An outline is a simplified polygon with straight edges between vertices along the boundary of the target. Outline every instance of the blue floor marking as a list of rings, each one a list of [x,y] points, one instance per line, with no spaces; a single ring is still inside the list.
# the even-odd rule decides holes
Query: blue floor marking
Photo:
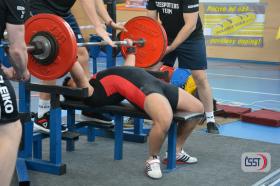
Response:
[[[209,79],[213,92],[214,97],[217,101],[221,103],[247,107],[252,108],[253,110],[265,108],[266,109],[270,109],[280,111],[280,73],[278,65],[265,64],[243,63],[233,63],[214,60],[209,60],[209,68],[207,71]]]
[[[224,125],[220,125],[219,129],[220,131],[220,135],[234,137],[246,139],[254,140],[271,143],[280,144],[280,127],[273,127],[260,125],[239,121],[235,121],[237,122],[232,122]]]

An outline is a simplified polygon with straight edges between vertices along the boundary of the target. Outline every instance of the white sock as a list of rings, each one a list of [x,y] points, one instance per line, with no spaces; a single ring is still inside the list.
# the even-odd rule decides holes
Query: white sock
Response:
[[[206,121],[207,123],[210,122],[215,122],[214,113],[212,112],[205,112],[206,117]]]
[[[38,117],[42,117],[46,112],[50,111],[50,100],[47,100],[39,99],[38,108]]]

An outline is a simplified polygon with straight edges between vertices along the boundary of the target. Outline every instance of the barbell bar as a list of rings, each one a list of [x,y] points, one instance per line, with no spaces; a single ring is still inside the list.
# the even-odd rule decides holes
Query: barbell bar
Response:
[[[29,43],[27,46],[27,50],[30,55],[35,59],[36,59],[37,63],[43,65],[48,65],[52,63],[56,58],[58,54],[59,46],[59,45],[56,40],[49,32],[42,31],[35,34],[34,34]],[[132,41],[132,46],[127,40],[119,41],[114,41],[113,43],[118,46],[128,46],[143,47],[145,44],[145,40],[141,38],[136,41]],[[99,41],[101,42],[91,42],[77,43],[77,47],[96,46],[104,46],[109,45],[108,42],[104,41]],[[3,43],[5,44],[0,45],[0,47],[8,48],[9,46],[8,42]]]
[[[27,66],[31,74],[36,77],[43,80],[54,80],[63,76],[70,71],[73,65],[77,60],[77,51],[78,47],[89,46],[100,46],[109,45],[105,41],[97,42],[93,42],[77,43],[75,35],[68,23],[60,17],[52,14],[38,14],[28,19],[25,23],[25,42],[27,43],[28,53],[28,62]],[[115,44],[120,46],[123,57],[127,56],[126,52],[128,43],[127,38],[133,41],[133,45],[137,47],[136,51],[136,66],[141,67],[148,67],[153,65],[159,61],[164,55],[167,45],[167,37],[165,32],[161,25],[156,21],[150,18],[143,16],[139,16],[130,20],[124,25],[128,32],[121,32],[120,37],[120,41],[115,41]],[[4,43],[3,47],[9,45]]]
[[[5,42],[0,44],[0,48],[8,48],[9,47],[9,43]],[[27,51],[29,52],[35,50],[35,46],[30,45],[28,46],[27,47]]]
[[[78,48],[79,47],[92,46],[105,46],[109,44],[105,41],[101,41],[99,42],[93,42],[77,43]],[[132,41],[132,45],[139,46],[139,47],[143,47],[145,44],[145,40],[142,38],[139,39],[135,41]],[[120,46],[130,46],[128,41],[124,40],[120,41],[113,41],[115,45]]]
[[[99,41],[101,42],[91,42],[77,43],[77,47],[95,46],[104,46],[109,45],[108,42],[104,41]],[[27,51],[29,52],[33,52],[39,49],[37,45],[36,47],[37,43],[39,45],[44,45],[45,43],[38,41],[34,41],[34,42],[28,45],[27,46]],[[143,47],[145,44],[145,40],[142,38],[140,38],[140,39],[136,41],[132,41],[132,46],[137,45],[135,46]],[[129,42],[125,40],[121,41],[113,41],[114,44],[118,46],[130,46]],[[9,43],[5,42],[1,44],[0,43],[0,48],[9,48]]]

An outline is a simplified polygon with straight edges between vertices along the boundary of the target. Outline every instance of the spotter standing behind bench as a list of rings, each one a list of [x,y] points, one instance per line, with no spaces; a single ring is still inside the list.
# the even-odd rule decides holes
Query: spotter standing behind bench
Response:
[[[71,12],[71,8],[73,7],[76,0],[56,0],[58,1],[50,0],[30,0],[30,9],[33,15],[36,15],[42,13],[48,13],[60,16],[70,25],[74,32],[77,40],[77,42],[83,43],[84,41],[83,37],[80,30],[79,26],[74,16]],[[115,23],[109,15],[106,9],[102,0],[78,0],[78,1],[85,12],[91,23],[95,26],[95,30],[96,34],[100,36],[112,46],[113,46],[113,43],[104,27],[101,23],[99,17],[105,22],[107,26],[111,26],[112,28],[117,29],[124,30],[123,24]],[[38,113],[35,118],[34,127],[45,132],[49,132],[49,121],[50,99],[50,95],[45,93],[39,93]],[[86,47],[78,47],[78,60],[82,66],[86,75],[90,78],[89,66],[88,61],[89,59]],[[111,123],[111,119],[99,114],[95,113],[83,113],[81,114],[85,114],[88,116],[94,116],[98,121],[102,121],[105,123]],[[54,85],[57,83],[54,81],[44,81],[41,83],[50,85]],[[66,128],[62,127],[62,131],[66,131]]]
[[[146,163],[145,173],[152,178],[161,178],[162,176],[159,157],[160,150],[173,118],[173,110],[179,110],[189,112],[203,112],[203,106],[200,101],[182,89],[162,81],[149,74],[143,69],[128,66],[116,67],[111,68],[101,71],[94,75],[89,82],[86,78],[80,64],[76,62],[70,72],[78,87],[84,88],[88,88],[90,97],[85,99],[83,103],[96,107],[117,104],[123,100],[126,99],[141,110],[143,110],[149,115],[153,122],[153,126],[150,131],[149,138],[149,157]],[[176,149],[177,155],[176,153],[177,162],[184,163],[196,163],[197,159],[188,155],[182,148],[187,138],[195,127],[198,122],[197,120],[193,120],[178,126],[178,132]],[[134,55],[129,54],[126,59],[126,64],[133,64],[135,59]]]

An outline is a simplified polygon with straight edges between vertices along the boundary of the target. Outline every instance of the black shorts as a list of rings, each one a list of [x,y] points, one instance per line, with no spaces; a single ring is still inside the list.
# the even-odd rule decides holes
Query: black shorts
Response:
[[[200,37],[202,38],[188,39],[186,40],[173,51],[165,56],[162,60],[164,63],[164,65],[171,66],[173,66],[175,62],[176,58],[178,58],[178,67],[180,68],[194,70],[203,70],[207,69],[207,65],[206,50],[205,41],[204,37]]]
[[[14,24],[18,25],[23,24],[26,18],[27,18],[26,15],[27,11],[26,8],[26,4],[24,0],[0,0],[0,39],[4,38],[3,37],[3,34],[6,27],[6,23]]]
[[[14,90],[10,82],[6,77],[3,72],[1,68],[0,70],[0,125],[6,124],[12,122],[13,122],[19,119],[19,116],[17,106],[17,102]]]
[[[68,16],[62,17],[70,26],[72,29],[76,37],[77,42],[79,43],[83,43],[84,41],[84,39],[81,33],[81,31],[77,22],[73,14],[71,12]]]
[[[178,99],[178,88],[170,84],[156,78],[147,72],[143,69],[132,67],[124,66],[119,67],[113,67],[97,73],[97,74],[90,83],[94,88],[94,92],[91,98],[90,98],[84,102],[94,106],[99,106],[111,104],[115,104],[119,102],[124,98],[139,108],[144,110],[144,103],[146,96],[152,93],[158,93],[162,95],[167,98],[173,110],[177,109]]]

